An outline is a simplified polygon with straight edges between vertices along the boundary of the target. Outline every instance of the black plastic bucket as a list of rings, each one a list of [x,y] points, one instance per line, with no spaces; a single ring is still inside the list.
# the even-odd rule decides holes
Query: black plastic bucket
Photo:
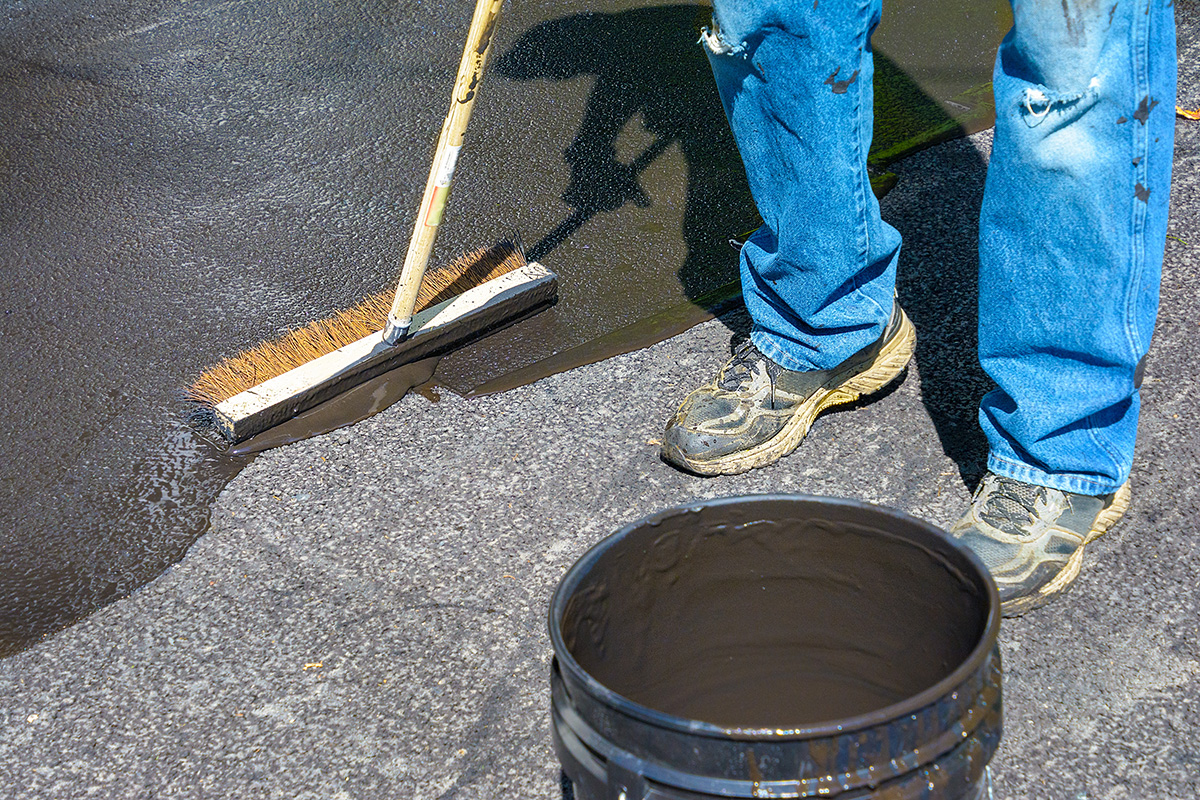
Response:
[[[801,496],[758,496],[709,501],[654,514],[601,541],[571,568],[551,599],[550,630],[555,656],[551,675],[554,746],[578,800],[673,800],[720,797],[833,797],[839,800],[974,800],[988,796],[987,766],[1001,734],[999,598],[979,559],[934,527],[897,511],[853,501]]]

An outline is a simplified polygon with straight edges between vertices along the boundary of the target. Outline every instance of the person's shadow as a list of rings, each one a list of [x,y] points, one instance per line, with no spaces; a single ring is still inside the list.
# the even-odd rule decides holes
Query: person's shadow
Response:
[[[729,238],[748,232],[759,224],[736,146],[726,120],[706,56],[697,41],[700,27],[709,23],[711,7],[691,4],[644,7],[616,13],[583,13],[543,22],[527,30],[495,63],[495,72],[514,80],[567,80],[587,75],[595,77],[580,129],[563,151],[572,175],[562,197],[575,211],[526,250],[530,260],[541,260],[598,213],[614,211],[629,203],[647,207],[651,201],[639,182],[639,174],[675,142],[686,160],[687,184],[683,236],[689,252],[677,272],[687,298],[703,306],[712,296],[705,293],[737,279],[737,258]],[[898,298],[918,330],[917,362],[923,398],[946,454],[955,461],[964,480],[972,488],[982,474],[987,447],[975,421],[977,404],[988,384],[976,357],[977,223],[982,181],[964,190],[959,174],[983,174],[979,154],[960,148],[953,157],[975,163],[956,163],[952,169],[921,176],[913,203],[923,212],[893,220],[905,238],[898,282]],[[871,153],[884,153],[922,130],[942,129],[942,139],[956,127],[942,104],[924,94],[901,68],[876,51],[876,134]],[[616,141],[623,128],[637,117],[655,140],[628,163],[618,160]],[[950,228],[924,226],[922,214],[957,220]]]
[[[650,200],[638,181],[643,170],[676,143],[687,163],[687,184],[682,234],[689,252],[677,270],[685,295],[691,299],[737,278],[737,256],[728,243],[729,238],[758,226],[741,162],[703,52],[696,42],[700,25],[706,24],[712,9],[694,4],[639,8],[617,13],[583,13],[544,22],[525,32],[513,46],[496,60],[495,72],[516,80],[554,79],[567,80],[586,74],[595,77],[580,129],[563,154],[571,169],[571,179],[562,196],[575,212],[528,249],[529,259],[542,259],[598,213],[614,211],[629,203],[648,207]],[[618,160],[615,142],[624,127],[638,117],[653,141],[628,163]]]

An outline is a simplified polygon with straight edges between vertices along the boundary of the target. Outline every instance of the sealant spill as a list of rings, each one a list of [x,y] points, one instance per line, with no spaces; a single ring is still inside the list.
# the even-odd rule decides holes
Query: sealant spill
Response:
[[[70,481],[76,493],[62,498],[75,504],[56,516],[60,528],[31,537],[24,548],[11,545],[0,549],[0,657],[6,656],[126,595],[178,561],[208,527],[211,505],[226,485],[262,451],[347,427],[382,411],[431,378],[438,361],[435,357],[398,368],[228,450],[185,424],[173,425],[158,446],[145,447],[144,458],[128,467],[117,488],[100,479]],[[56,547],[55,536],[68,539]],[[162,417],[175,413],[164,409]]]
[[[601,557],[569,601],[561,624],[565,642],[579,665],[602,684],[637,703],[673,715],[735,729],[787,729],[875,712],[928,689],[951,673],[980,641],[986,622],[986,600],[979,588],[937,553],[887,534],[865,519],[747,519],[723,518],[717,509],[705,509],[702,520],[681,513],[638,531]]]
[[[146,452],[138,460],[121,465],[119,475],[85,462],[61,480],[70,490],[54,493],[51,502],[39,502],[41,514],[22,530],[26,538],[7,541],[0,549],[0,656],[7,656],[132,591],[179,560],[208,526],[210,505],[224,486],[252,459],[226,454],[186,425],[171,426],[155,447],[140,443]]]
[[[424,386],[434,374],[439,358],[431,358],[399,367],[356,387],[284,423],[230,448],[230,455],[245,455],[296,442],[352,425],[386,409],[417,387],[432,393],[432,388]]]

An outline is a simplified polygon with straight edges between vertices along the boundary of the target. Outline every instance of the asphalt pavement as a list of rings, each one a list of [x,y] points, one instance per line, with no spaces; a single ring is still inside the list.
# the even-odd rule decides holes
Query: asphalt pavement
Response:
[[[212,363],[396,284],[472,11],[472,3],[408,0],[0,0],[0,397],[0,658],[157,578],[208,529],[210,505],[238,468],[191,431],[180,390]],[[757,217],[697,32],[712,17],[708,4],[649,0],[545,0],[507,5],[458,168],[456,185],[431,265],[510,237],[523,238],[531,257],[552,261],[561,278],[557,306],[440,359],[435,380],[461,394],[497,379],[513,385],[660,340],[707,317],[706,309],[731,295],[738,261],[727,240],[756,226]],[[989,63],[1009,16],[992,0],[889,0],[890,14],[876,34],[876,157],[886,163],[956,121],[978,131],[990,117]]]
[[[963,510],[985,455],[972,410],[987,385],[974,360],[975,224],[990,138],[987,132],[922,152],[901,164],[901,181],[884,202],[884,215],[906,235],[898,293],[918,328],[918,354],[902,384],[871,402],[821,418],[800,450],[776,465],[737,477],[701,480],[661,463],[656,446],[664,421],[685,393],[717,368],[748,323],[737,311],[648,348],[481,399],[411,397],[350,428],[262,454],[226,487],[213,508],[211,526],[174,568],[133,594],[0,664],[0,797],[554,798],[564,795],[549,736],[547,605],[554,586],[573,561],[600,538],[648,512],[702,498],[764,492],[798,492],[865,499],[947,525]],[[1200,796],[1200,625],[1195,466],[1200,457],[1197,364],[1200,350],[1200,124],[1179,120],[1170,228],[1158,326],[1147,367],[1132,508],[1118,527],[1090,548],[1076,588],[1054,604],[1002,626],[1006,733],[992,766],[998,800],[1179,799]],[[1180,3],[1180,100],[1200,107],[1200,44],[1196,2]]]

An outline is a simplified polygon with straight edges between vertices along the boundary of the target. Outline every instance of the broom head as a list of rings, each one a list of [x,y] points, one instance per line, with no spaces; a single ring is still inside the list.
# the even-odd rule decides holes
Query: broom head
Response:
[[[329,318],[315,321],[232,356],[203,372],[185,391],[185,399],[211,408],[244,391],[384,328],[393,298],[393,290],[384,290]],[[524,266],[527,262],[519,245],[512,242],[501,243],[462,255],[443,267],[428,270],[424,276],[416,304],[417,311],[430,307],[476,286]]]

